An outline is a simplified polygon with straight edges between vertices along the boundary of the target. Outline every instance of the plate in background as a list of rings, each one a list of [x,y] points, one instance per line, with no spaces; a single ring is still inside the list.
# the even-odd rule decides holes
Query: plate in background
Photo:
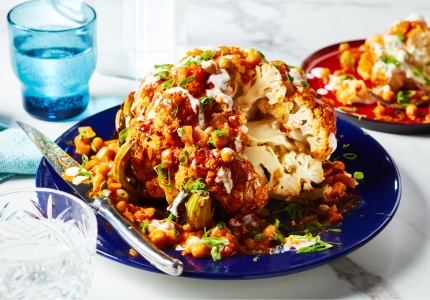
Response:
[[[416,121],[407,120],[400,122],[387,122],[374,119],[373,109],[375,108],[376,104],[368,105],[354,105],[357,109],[355,112],[349,112],[338,108],[346,105],[337,101],[335,95],[329,90],[328,94],[324,96],[335,101],[336,110],[338,116],[351,122],[359,127],[382,132],[401,134],[419,134],[430,133],[430,123],[414,122]],[[332,74],[336,70],[341,69],[338,50],[340,43],[338,43],[323,48],[313,53],[304,60],[302,67],[307,74],[311,73],[311,70],[318,67],[329,68]],[[307,79],[307,80],[312,88],[317,91],[325,86],[321,79],[317,78]],[[351,49],[358,49],[364,42],[364,40],[356,40],[352,41],[348,41]],[[424,113],[428,113],[428,108],[420,108]],[[353,74],[358,78],[361,78],[357,73]]]

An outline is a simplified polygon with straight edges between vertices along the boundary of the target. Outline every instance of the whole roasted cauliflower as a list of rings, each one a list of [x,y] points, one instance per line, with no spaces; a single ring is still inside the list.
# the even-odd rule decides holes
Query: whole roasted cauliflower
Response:
[[[167,199],[172,213],[179,214],[180,204],[196,194],[200,196],[198,203],[206,215],[211,213],[212,209],[207,209],[208,199],[216,200],[229,215],[243,215],[259,212],[267,203],[270,197],[289,200],[307,191],[311,192],[324,178],[322,163],[328,159],[336,147],[336,116],[331,103],[317,94],[306,82],[301,68],[288,65],[281,61],[268,62],[261,52],[255,49],[222,46],[192,49],[177,65],[157,65],[142,81],[138,90],[130,94],[117,115],[117,130],[126,136],[115,161],[114,176],[124,186],[146,197]]]

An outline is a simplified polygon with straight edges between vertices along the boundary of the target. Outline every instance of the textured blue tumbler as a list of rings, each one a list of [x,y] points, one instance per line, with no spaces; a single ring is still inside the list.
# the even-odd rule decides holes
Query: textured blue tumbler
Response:
[[[89,80],[94,71],[96,63],[96,13],[90,6],[80,1],[70,0],[36,0],[23,3],[13,8],[7,16],[9,32],[10,50],[12,66],[16,75],[21,82],[24,107],[26,111],[36,118],[55,121],[71,118],[81,113],[87,108],[89,100]]]

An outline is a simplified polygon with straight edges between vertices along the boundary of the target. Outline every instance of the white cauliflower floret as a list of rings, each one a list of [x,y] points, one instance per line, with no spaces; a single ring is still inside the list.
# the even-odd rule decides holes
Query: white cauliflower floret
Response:
[[[256,74],[253,82],[243,87],[243,94],[235,100],[235,104],[240,107],[248,119],[253,117],[252,116],[256,109],[252,109],[254,103],[261,98],[267,98],[270,105],[283,102],[287,89],[283,82],[282,77],[278,69],[272,63],[263,63],[259,66],[256,66],[255,70]]]
[[[263,100],[258,106],[262,112],[268,114],[265,119],[247,122],[249,143],[243,154],[254,164],[255,170],[265,177],[269,182],[267,186],[271,197],[287,200],[299,195],[303,191],[312,191],[314,184],[321,183],[324,179],[322,164],[336,148],[335,134],[336,130],[334,109],[329,104],[318,98],[313,90],[307,87],[297,86],[296,93],[286,96],[283,107],[288,108],[288,112],[278,117],[270,116],[277,113],[272,111],[274,106]]]
[[[303,186],[303,190],[307,191],[312,190],[312,183],[318,183],[324,180],[324,173],[322,167],[322,162],[318,160],[314,159],[309,155],[302,153],[290,152],[281,157],[281,162],[283,166],[285,166],[287,173],[296,173],[302,181]]]
[[[303,153],[289,152],[279,158],[271,146],[265,145],[264,146],[248,147],[244,153],[249,160],[253,163],[255,170],[263,176],[270,174],[267,187],[272,198],[288,199],[293,197],[299,195],[301,191],[312,191],[312,182],[320,182],[325,178],[322,169],[322,162],[314,159],[309,155]]]

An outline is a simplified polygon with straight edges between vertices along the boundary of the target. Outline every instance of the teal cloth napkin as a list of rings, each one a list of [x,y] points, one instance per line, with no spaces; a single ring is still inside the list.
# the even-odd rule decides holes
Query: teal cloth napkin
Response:
[[[0,124],[0,181],[17,174],[23,174],[32,175],[36,174],[37,168],[42,156],[41,152],[39,150],[21,128],[17,127],[9,127],[1,123]]]

